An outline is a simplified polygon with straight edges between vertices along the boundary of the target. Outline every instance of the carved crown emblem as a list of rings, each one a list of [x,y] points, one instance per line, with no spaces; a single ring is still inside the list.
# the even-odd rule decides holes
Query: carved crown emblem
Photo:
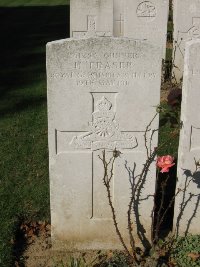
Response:
[[[109,101],[103,96],[101,100],[97,102],[97,109],[100,111],[109,111],[111,109],[112,105],[110,101]]]

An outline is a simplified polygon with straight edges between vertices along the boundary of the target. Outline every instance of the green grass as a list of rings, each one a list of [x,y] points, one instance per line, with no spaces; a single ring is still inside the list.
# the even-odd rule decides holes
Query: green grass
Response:
[[[192,258],[192,255],[199,255],[200,249],[200,235],[189,235],[185,237],[179,237],[174,244],[171,256],[176,263],[177,265],[177,267],[199,267],[200,265],[200,258]]]
[[[170,21],[168,23],[168,32],[172,32],[173,30],[173,23],[174,22]]]
[[[172,57],[173,50],[171,48],[167,48],[166,51],[166,61],[171,61]]]
[[[47,6],[64,5],[69,5],[70,0],[25,0],[0,0],[0,7],[11,7],[28,6]]]
[[[180,107],[174,110],[165,103],[162,103],[161,105],[164,111],[160,113],[159,137],[159,144],[160,148],[159,151],[159,155],[171,155],[177,159],[178,155],[179,134],[180,129],[179,120],[179,113],[180,113],[179,109]]]
[[[14,266],[12,257],[13,253],[13,246],[11,240],[14,239],[16,228],[21,218],[45,220],[49,220],[49,193],[48,170],[47,121],[45,53],[45,46],[48,41],[64,38],[69,36],[69,7],[61,6],[50,7],[26,6],[22,7],[6,7],[0,8],[1,35],[0,49],[1,47],[0,90],[0,198],[0,267]],[[0,5],[9,6],[19,6],[25,4],[31,4],[42,5],[48,2],[52,5],[55,4],[62,4],[67,1],[10,1],[0,1]]]

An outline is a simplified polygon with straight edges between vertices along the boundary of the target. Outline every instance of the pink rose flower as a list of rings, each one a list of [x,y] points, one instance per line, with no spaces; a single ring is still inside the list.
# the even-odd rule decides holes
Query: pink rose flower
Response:
[[[156,163],[157,167],[161,168],[161,173],[164,173],[169,172],[169,168],[175,165],[175,163],[173,163],[174,159],[172,156],[168,155],[164,156],[162,156],[157,158],[157,162]]]

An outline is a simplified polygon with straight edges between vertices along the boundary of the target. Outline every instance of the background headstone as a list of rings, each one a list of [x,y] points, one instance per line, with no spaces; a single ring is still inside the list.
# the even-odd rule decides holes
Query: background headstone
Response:
[[[150,1],[136,0],[124,0],[124,36],[126,37],[138,39],[144,39],[149,41],[156,45],[163,47],[163,58],[165,59],[166,50],[167,28],[169,8],[169,0],[154,0]]]
[[[114,178],[111,192],[116,210],[119,226],[127,242],[127,205],[130,199],[130,192],[129,175],[125,165],[126,160],[128,166],[132,168],[136,162],[135,176],[140,173],[146,158],[146,152],[144,144],[144,131],[156,112],[156,108],[160,100],[161,62],[161,51],[156,47],[144,42],[126,39],[114,38],[87,38],[85,39],[69,39],[52,42],[47,45],[48,106],[48,112],[50,171],[52,237],[54,243],[59,247],[82,249],[108,249],[121,248],[120,243],[114,229],[111,212],[108,203],[106,190],[103,184],[103,166],[98,156],[102,154],[102,149],[106,149],[107,157],[111,156],[111,152],[116,148],[122,152],[121,156],[116,161],[114,168]],[[144,243],[145,235],[150,238],[151,214],[153,203],[152,194],[153,196],[155,188],[156,168],[154,162],[150,169],[144,186],[141,190],[141,199],[149,196],[147,201],[140,201],[140,212],[137,216],[137,224]],[[152,125],[151,130],[158,128],[158,117]],[[153,139],[152,149],[157,146],[157,134]],[[133,229],[134,233],[138,227],[134,226]]]
[[[113,36],[113,0],[70,0],[70,36],[76,38],[90,37],[99,36]]]
[[[180,138],[178,164],[178,177],[177,188],[184,189],[187,183],[189,185],[183,193],[179,194],[175,204],[175,210],[174,223],[178,231],[178,234],[186,234],[190,233],[195,234],[199,234],[200,226],[199,227],[200,215],[200,165],[195,166],[195,161],[200,164],[200,104],[199,106],[200,88],[200,40],[194,40],[186,43],[185,63],[184,70],[182,100],[181,119],[183,124],[182,126]]]
[[[184,59],[184,55],[185,43],[190,40],[200,38],[200,1],[198,0],[174,0],[174,6],[173,10],[174,18],[174,56],[174,61],[175,67],[173,68],[173,72],[178,83],[181,79],[183,77]]]

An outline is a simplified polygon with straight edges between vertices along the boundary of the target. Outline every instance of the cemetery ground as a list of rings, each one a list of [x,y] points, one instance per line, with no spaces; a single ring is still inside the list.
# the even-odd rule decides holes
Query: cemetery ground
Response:
[[[3,51],[1,59],[0,111],[1,117],[0,124],[1,160],[0,167],[1,171],[0,186],[0,208],[1,212],[0,229],[0,266],[13,266],[13,244],[15,233],[21,221],[27,218],[35,220],[49,220],[49,195],[48,172],[47,126],[47,122],[45,52],[45,47],[46,43],[55,39],[65,38],[68,27],[66,21],[69,14],[69,6],[29,6],[25,7],[21,6],[29,1],[0,1],[1,38],[1,51]],[[37,4],[47,4],[48,1],[37,1]],[[6,7],[11,5],[12,3],[14,7]]]
[[[39,257],[37,263],[37,253],[41,252],[44,257],[48,258],[50,254],[49,233],[50,228],[48,158],[47,133],[46,73],[45,64],[45,46],[47,42],[68,37],[69,33],[69,6],[65,6],[67,1],[60,1],[35,0],[30,1],[18,0],[12,1],[0,0],[1,41],[0,45],[2,54],[0,74],[1,74],[0,95],[0,144],[1,148],[0,173],[0,267],[22,266],[27,254],[33,260],[27,266],[40,266]],[[163,93],[163,102],[162,107],[168,111],[161,114],[159,139],[161,143],[171,136],[170,141],[163,148],[159,155],[170,154],[177,158],[178,134],[178,118],[179,112],[175,112],[166,104],[166,97],[171,86],[166,84]],[[123,257],[118,254],[114,255],[109,252],[106,256],[100,252],[96,252],[95,256],[103,266],[127,266]],[[178,257],[188,257],[187,254],[191,252],[191,246],[197,246],[199,242],[198,236],[194,236],[184,242],[180,241],[178,253]],[[68,266],[77,266],[79,262],[71,259]],[[89,260],[95,259],[93,254]],[[167,54],[170,58],[170,48]],[[83,262],[78,265],[85,266]],[[29,243],[33,244],[28,248]]]

